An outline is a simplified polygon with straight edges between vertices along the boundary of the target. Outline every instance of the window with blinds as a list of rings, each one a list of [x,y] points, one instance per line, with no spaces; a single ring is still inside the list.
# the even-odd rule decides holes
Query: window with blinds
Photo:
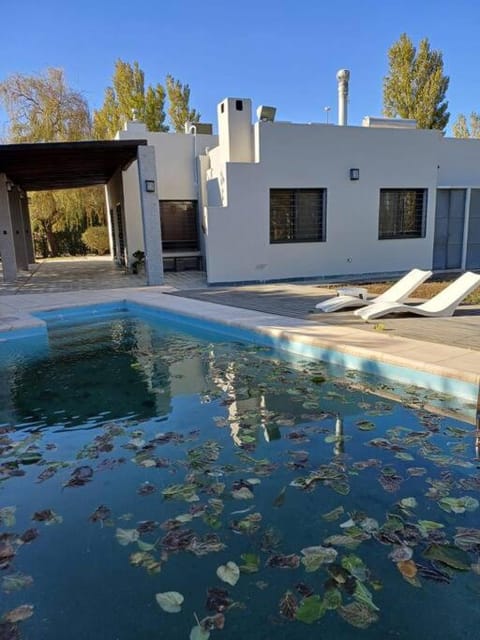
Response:
[[[198,250],[199,246],[197,217],[197,201],[183,200],[159,200],[160,210],[162,241],[162,246],[164,251],[179,251]]]
[[[425,237],[427,198],[427,189],[380,189],[379,223],[379,239],[394,239],[417,238]]]
[[[326,189],[270,189],[270,243],[324,242],[326,238],[325,220],[326,206]]]

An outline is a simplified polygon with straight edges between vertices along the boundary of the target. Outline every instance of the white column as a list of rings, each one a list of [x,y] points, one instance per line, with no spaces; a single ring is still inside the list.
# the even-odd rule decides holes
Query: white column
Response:
[[[22,213],[22,217],[25,235],[25,240],[27,255],[28,264],[35,264],[35,255],[33,238],[29,210],[27,193],[23,192],[23,198],[22,196],[20,202]]]
[[[3,172],[0,176],[0,254],[2,259],[3,275],[4,282],[14,282],[16,278],[17,274],[16,258],[12,222],[11,218],[7,185],[7,177]]]
[[[159,206],[157,190],[157,179],[154,147],[150,146],[140,145],[137,152],[141,212],[145,253],[145,264],[147,285],[157,285],[162,284],[164,279],[161,231]],[[153,181],[154,191],[146,191],[146,180]]]
[[[23,220],[23,215],[20,197],[20,193],[15,186],[9,193],[9,201],[12,224],[16,258],[17,269],[28,270],[28,262],[27,249],[25,239],[25,230]]]
[[[465,205],[464,221],[463,238],[462,255],[461,262],[461,266],[462,270],[466,270],[466,263],[468,243],[468,238],[469,222],[470,212],[471,192],[471,188],[466,188]]]

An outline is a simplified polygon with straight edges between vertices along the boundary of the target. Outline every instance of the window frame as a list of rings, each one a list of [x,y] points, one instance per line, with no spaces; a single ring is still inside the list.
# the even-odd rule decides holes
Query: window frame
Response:
[[[424,187],[399,188],[393,187],[380,188],[379,195],[378,220],[378,240],[397,240],[420,239],[426,237],[426,225],[428,205],[428,188]],[[415,194],[414,215],[416,219],[418,216],[417,208],[421,197],[421,220],[415,219],[415,230],[409,233],[406,228],[407,216],[405,210],[405,204],[401,197],[409,194]],[[393,203],[393,210],[389,212],[385,207],[385,202],[382,197],[390,194],[396,195],[396,199]],[[382,214],[391,217],[391,226],[389,230],[385,231],[385,220],[382,227]]]
[[[298,244],[325,243],[327,235],[326,228],[327,196],[327,188],[323,187],[303,187],[299,188],[293,187],[277,187],[269,189],[269,241],[271,245],[286,244]],[[319,225],[319,237],[315,238],[297,238],[273,239],[273,224],[272,195],[282,193],[289,195],[293,202],[293,210],[290,214],[291,218],[289,227],[291,235],[295,235],[296,231],[294,227],[300,212],[298,210],[298,196],[302,194],[311,193],[315,193],[321,196],[321,210],[318,221]]]

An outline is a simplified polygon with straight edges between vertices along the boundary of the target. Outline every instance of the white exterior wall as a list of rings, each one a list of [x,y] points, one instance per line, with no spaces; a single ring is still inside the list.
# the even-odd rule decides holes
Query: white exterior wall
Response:
[[[440,147],[440,151],[438,163],[439,168],[438,185],[446,187],[480,187],[480,140],[476,139],[462,139],[444,138]]]
[[[442,138],[440,132],[337,127],[325,125],[297,125],[286,123],[256,123],[256,135],[260,163],[222,163],[218,153],[209,173],[208,193],[214,195],[222,185],[222,165],[226,168],[225,182],[228,187],[228,207],[219,207],[218,198],[208,203],[207,270],[209,283],[292,278],[403,271],[413,267],[430,268],[432,263],[434,220],[439,148]],[[269,188],[327,188],[326,242],[270,244],[269,221],[270,217]],[[425,239],[378,240],[379,194],[380,188],[428,188],[428,198]],[[360,168],[360,181],[349,181],[349,168]]]

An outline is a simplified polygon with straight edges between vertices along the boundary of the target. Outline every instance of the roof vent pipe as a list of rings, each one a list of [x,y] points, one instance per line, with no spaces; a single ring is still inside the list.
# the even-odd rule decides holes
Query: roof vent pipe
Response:
[[[338,84],[338,126],[346,126],[347,124],[348,93],[348,86],[350,75],[350,71],[346,69],[341,69],[337,72],[336,76]]]

